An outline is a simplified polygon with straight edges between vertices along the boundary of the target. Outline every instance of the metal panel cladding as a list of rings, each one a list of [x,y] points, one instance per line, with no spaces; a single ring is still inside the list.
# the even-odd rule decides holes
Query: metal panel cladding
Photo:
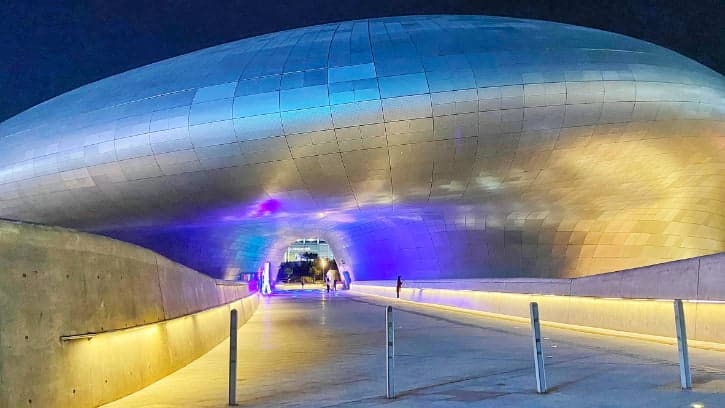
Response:
[[[719,252],[725,249],[724,77],[672,51],[621,35],[551,22],[479,16],[414,16],[341,22],[269,34],[217,46],[129,71],[58,96],[0,124],[0,217],[78,228],[140,244],[213,276],[230,278],[257,269],[264,260],[279,261],[289,242],[315,235],[328,240],[342,267],[358,279],[406,277],[547,277],[582,276]]]

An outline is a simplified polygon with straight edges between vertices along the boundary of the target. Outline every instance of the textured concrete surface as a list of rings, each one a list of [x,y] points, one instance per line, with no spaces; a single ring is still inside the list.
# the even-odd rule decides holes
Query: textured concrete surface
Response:
[[[547,373],[551,390],[547,395],[536,395],[528,325],[423,306],[390,301],[395,307],[397,349],[396,380],[399,397],[392,401],[384,400],[384,308],[377,298],[354,296],[340,291],[331,296],[317,290],[287,292],[263,299],[259,310],[239,332],[243,354],[239,359],[238,402],[245,407],[546,407],[720,407],[725,406],[725,353],[703,350],[691,350],[694,390],[686,392],[680,391],[676,348],[663,344],[552,329],[543,331]],[[173,374],[138,392],[106,406],[112,408],[226,407],[228,344],[226,340],[206,355]]]
[[[417,280],[414,274],[406,277],[406,288],[422,288],[534,294],[584,296],[619,298],[654,299],[725,300],[725,252],[715,254],[652,265],[644,267],[590,276],[567,279],[510,278],[506,279],[451,279]],[[394,287],[395,281],[355,281],[359,285],[370,285]]]
[[[0,407],[36,406],[96,406],[139,389],[185,365],[223,340],[228,331],[225,316],[212,317],[214,313],[177,319],[182,316],[225,304],[248,295],[247,286],[223,284],[143,248],[108,238],[66,229],[0,221]],[[90,340],[61,341],[61,336],[107,332]],[[142,329],[130,329],[145,325]]]

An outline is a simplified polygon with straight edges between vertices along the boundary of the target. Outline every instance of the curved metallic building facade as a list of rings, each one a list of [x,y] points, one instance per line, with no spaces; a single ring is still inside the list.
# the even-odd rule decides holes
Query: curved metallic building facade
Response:
[[[621,35],[549,22],[477,16],[415,16],[352,21],[292,30],[236,41],[160,62],[84,86],[32,108],[0,125],[0,218],[66,226],[101,233],[145,246],[212,276],[225,277],[257,269],[263,260],[278,261],[290,241],[310,235],[328,239],[339,261],[356,279],[457,277],[558,277],[581,276],[725,251],[725,83],[723,76],[672,51]]]

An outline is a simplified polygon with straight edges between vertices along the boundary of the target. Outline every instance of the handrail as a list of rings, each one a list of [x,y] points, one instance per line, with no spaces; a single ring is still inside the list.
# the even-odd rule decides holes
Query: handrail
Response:
[[[205,312],[224,307],[258,293],[255,291],[244,296],[223,304],[214,306],[196,311],[187,313],[179,316],[167,319],[163,319],[158,321],[134,325],[128,327],[105,330],[97,332],[77,333],[79,334],[61,335],[59,338],[61,342],[84,339],[88,339],[89,340],[96,336],[103,334],[140,329],[153,325],[172,321],[188,317],[196,314]]]

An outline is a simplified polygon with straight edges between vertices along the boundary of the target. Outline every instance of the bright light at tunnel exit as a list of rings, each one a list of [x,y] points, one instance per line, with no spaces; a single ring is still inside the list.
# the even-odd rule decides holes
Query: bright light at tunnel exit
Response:
[[[283,256],[283,262],[296,262],[306,260],[308,254],[317,254],[318,258],[322,260],[326,258],[330,260],[335,259],[335,256],[331,249],[329,242],[327,240],[317,237],[319,238],[303,238],[297,239],[288,245]]]

